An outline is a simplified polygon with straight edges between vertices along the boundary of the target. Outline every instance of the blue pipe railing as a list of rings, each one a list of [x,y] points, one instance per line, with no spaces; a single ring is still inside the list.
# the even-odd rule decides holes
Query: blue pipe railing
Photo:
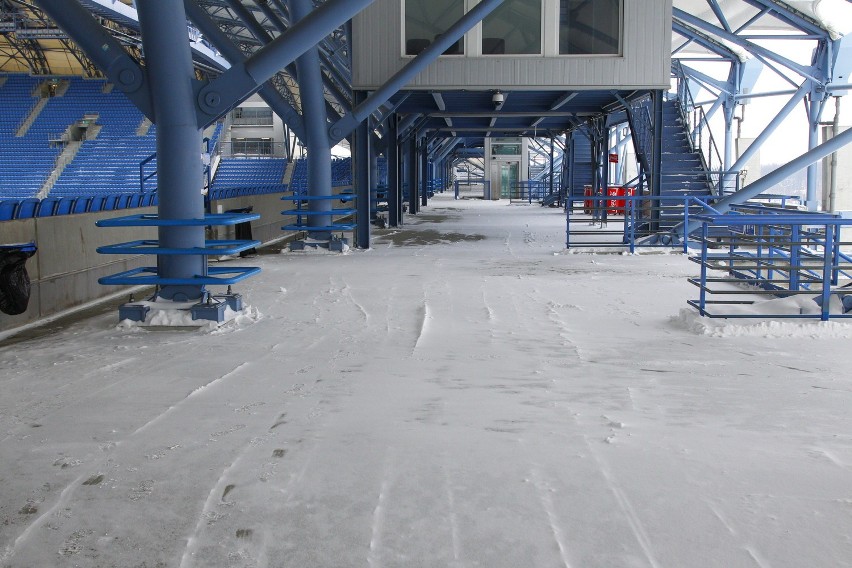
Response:
[[[566,204],[566,247],[596,247],[627,246],[631,254],[639,247],[679,247],[686,253],[689,246],[688,234],[685,230],[680,233],[665,232],[665,228],[681,224],[687,225],[692,216],[708,210],[717,198],[707,196],[701,197],[686,195],[662,196],[635,195],[636,187],[610,187],[610,195],[568,196]]]
[[[729,318],[817,318],[823,320],[852,317],[852,258],[842,252],[841,247],[852,244],[841,239],[843,228],[852,226],[852,219],[844,219],[828,214],[773,210],[757,213],[702,214],[693,217],[701,224],[699,240],[701,254],[690,259],[700,265],[700,276],[688,280],[699,288],[699,298],[687,301],[703,316]],[[809,298],[815,302],[795,301],[780,307],[776,304],[761,305],[763,299],[795,297]],[[713,295],[726,296],[727,300],[712,300]]]

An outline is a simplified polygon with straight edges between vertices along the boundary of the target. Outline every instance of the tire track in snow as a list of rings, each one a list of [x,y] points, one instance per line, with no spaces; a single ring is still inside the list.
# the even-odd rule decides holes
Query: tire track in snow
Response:
[[[96,390],[87,392],[84,396],[67,400],[57,399],[59,405],[38,416],[37,421],[42,422],[47,418],[61,411],[63,411],[73,406],[90,400],[96,396],[101,394],[117,386],[129,381],[139,379],[131,374],[127,375]],[[88,372],[83,375],[83,379],[99,373],[111,371],[125,366],[137,361],[137,358],[133,357]],[[18,434],[22,431],[27,430],[32,427],[27,424],[23,424],[14,428],[5,436],[0,440],[0,444],[4,443]],[[55,393],[73,386],[76,390],[85,390],[80,387],[80,381],[66,383],[54,389]],[[20,414],[27,408],[16,411]]]
[[[494,310],[489,303],[486,294],[487,280],[483,278],[481,292],[482,296],[482,300],[487,316],[488,323],[492,324],[496,322],[497,318]]]
[[[422,304],[417,311],[417,319],[419,319],[419,331],[412,350],[412,355],[418,350],[421,342],[429,331],[430,323],[432,318],[430,305],[427,298],[426,293],[424,288]]]
[[[732,536],[740,537],[738,533],[719,508],[707,499],[705,498],[703,501],[714,515]],[[770,568],[770,565],[752,545],[742,546],[759,568]]]
[[[365,323],[369,325],[370,319],[370,315],[368,311],[364,307],[364,306],[355,299],[352,293],[351,288],[347,281],[343,279],[344,286],[341,291],[358,309],[363,316]]]
[[[620,487],[609,469],[597,451],[588,439],[587,435],[583,434],[583,439],[590,453],[596,462],[608,487],[614,496],[627,521],[629,526],[649,563],[654,568],[660,568],[660,565],[656,559],[648,536],[635,510],[624,492]],[[578,424],[577,425],[582,431],[582,426]]]
[[[447,495],[449,511],[449,518],[451,533],[453,557],[457,563],[460,559],[460,541],[458,521],[456,511],[455,498],[452,489],[452,485],[449,471],[445,465],[444,471],[445,475],[445,487]]]
[[[190,392],[185,397],[139,428],[132,433],[131,436],[138,434],[158,422],[178,408],[184,403],[200,393],[213,386],[236,374],[242,369],[250,364],[250,362],[243,362],[231,371],[207,383],[196,388]]]
[[[760,568],[771,568],[770,564],[765,560],[759,552],[752,547],[749,546],[745,548],[749,555],[755,562]]]
[[[551,496],[547,493],[552,490],[542,482],[540,474],[537,468],[532,468],[530,476],[532,481],[548,519],[549,524],[560,554],[560,558],[565,568],[572,568],[568,556],[568,550],[562,528],[560,527]]]
[[[199,515],[198,521],[192,534],[187,539],[187,543],[179,567],[184,568],[191,566],[192,558],[198,549],[199,539],[198,537],[207,521],[209,514],[215,505],[217,499],[216,495],[221,495],[221,499],[224,499],[225,495],[229,490],[225,487],[230,473],[239,463],[243,459],[244,451],[230,464],[224,469],[210,491]]]
[[[12,557],[18,549],[20,545],[26,542],[32,532],[38,527],[49,517],[53,516],[57,511],[67,503],[76,488],[80,486],[84,479],[88,478],[89,474],[84,473],[77,478],[62,490],[56,502],[52,507],[37,518],[17,537],[11,546],[7,546],[3,555],[0,560],[4,562]]]
[[[381,485],[376,506],[373,513],[372,531],[367,558],[368,564],[371,568],[381,568],[382,539],[384,530],[387,495],[392,475],[388,461],[386,461]]]

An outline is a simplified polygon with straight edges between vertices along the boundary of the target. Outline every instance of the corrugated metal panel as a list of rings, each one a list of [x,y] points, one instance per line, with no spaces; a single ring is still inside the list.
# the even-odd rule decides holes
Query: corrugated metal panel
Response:
[[[579,89],[618,88],[663,88],[669,86],[671,31],[671,0],[625,0],[623,56],[617,57],[444,57],[434,62],[411,83],[411,88],[503,88],[554,89],[568,87]],[[373,89],[381,85],[411,59],[401,56],[401,0],[376,0],[369,8],[356,17],[353,27],[353,87],[359,89]]]

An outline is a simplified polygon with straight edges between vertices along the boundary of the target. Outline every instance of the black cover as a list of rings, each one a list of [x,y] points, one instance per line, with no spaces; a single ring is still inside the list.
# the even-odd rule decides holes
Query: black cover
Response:
[[[25,266],[26,260],[36,252],[28,248],[13,249],[4,246],[0,253],[0,311],[9,315],[19,315],[26,311],[30,296],[30,280]]]

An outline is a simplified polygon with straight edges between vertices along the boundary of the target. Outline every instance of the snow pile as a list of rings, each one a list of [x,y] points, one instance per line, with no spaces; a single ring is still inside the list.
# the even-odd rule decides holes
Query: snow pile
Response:
[[[205,333],[210,333],[219,330],[222,325],[232,323],[234,327],[243,328],[259,320],[262,316],[257,309],[251,306],[245,306],[241,311],[234,311],[229,306],[225,307],[223,322],[219,323],[211,320],[193,319],[191,309],[198,301],[178,302],[159,299],[153,301],[142,301],[133,303],[151,308],[142,322],[125,319],[119,322],[118,328],[131,331],[148,328],[194,328]]]
[[[252,325],[264,317],[257,308],[253,306],[245,306],[243,310],[239,311],[232,310],[226,306],[224,323],[215,327],[212,331],[213,334],[224,333],[235,329],[237,330],[245,328]]]
[[[852,337],[852,325],[838,321],[822,322],[818,318],[822,308],[809,296],[792,296],[785,298],[777,298],[744,305],[729,305],[724,307],[725,313],[734,316],[748,316],[728,319],[703,317],[693,308],[684,308],[669,320],[676,327],[701,335],[716,337],[741,337],[746,336],[772,338],[843,338]],[[830,314],[842,314],[842,304],[840,298],[834,295],[830,299]],[[816,319],[789,319],[781,321],[770,318],[784,316],[811,315]],[[713,310],[720,308],[711,306],[707,308]]]

